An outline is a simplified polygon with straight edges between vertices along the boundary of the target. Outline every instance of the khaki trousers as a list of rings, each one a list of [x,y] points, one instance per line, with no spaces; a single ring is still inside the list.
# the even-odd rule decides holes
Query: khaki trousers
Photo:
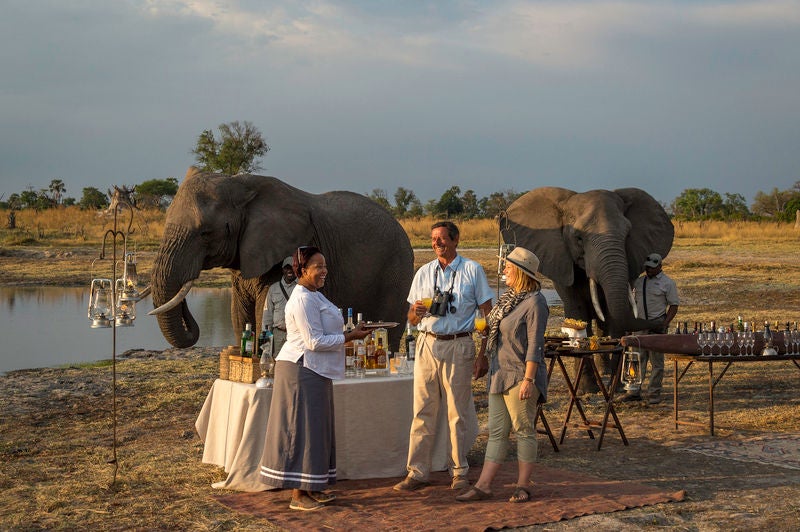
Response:
[[[497,463],[501,463],[505,461],[509,444],[509,437],[512,427],[515,433],[517,444],[517,460],[530,463],[537,460],[537,434],[535,430],[535,422],[539,390],[534,386],[532,396],[527,399],[519,400],[521,381],[503,393],[490,393],[488,400],[488,429],[489,435],[485,455],[486,460]]]
[[[468,434],[477,434],[477,422],[471,386],[475,353],[475,345],[471,336],[448,340],[436,340],[432,335],[421,334],[417,342],[414,378],[413,417],[410,433],[408,463],[407,467],[409,476],[427,482],[431,468],[431,457],[436,437],[437,419],[440,409],[446,409],[449,431],[448,464],[452,476],[466,476],[468,469],[467,454],[475,441],[466,441]],[[475,424],[468,428],[468,423]]]

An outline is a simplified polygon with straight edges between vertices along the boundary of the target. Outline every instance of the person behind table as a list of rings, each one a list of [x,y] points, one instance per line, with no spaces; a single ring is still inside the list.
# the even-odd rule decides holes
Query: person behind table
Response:
[[[635,334],[663,334],[668,332],[670,323],[678,312],[679,298],[675,282],[662,271],[662,257],[656,253],[650,253],[644,263],[645,270],[644,274],[635,280],[633,289],[639,317],[649,320],[662,320],[662,325],[652,329],[639,331]],[[664,369],[664,354],[656,351],[641,349],[641,366],[643,373],[646,377],[648,360],[651,366],[651,371],[647,391],[649,404],[659,404],[661,400],[661,394]],[[641,400],[641,393],[639,389],[628,393],[620,400],[627,401],[636,401]]]
[[[393,487],[399,491],[412,491],[428,484],[439,410],[446,409],[449,431],[449,466],[452,476],[451,489],[462,489],[470,485],[466,477],[468,471],[467,454],[473,442],[467,440],[467,434],[477,432],[477,426],[468,428],[467,423],[476,424],[471,384],[471,377],[479,378],[486,373],[488,364],[484,356],[485,341],[481,342],[477,359],[471,332],[474,328],[474,315],[477,307],[488,313],[491,309],[492,293],[482,267],[476,262],[458,255],[459,231],[453,222],[446,221],[433,224],[431,231],[431,245],[436,254],[436,259],[422,266],[416,273],[407,299],[410,304],[407,320],[421,331],[417,341],[414,375],[413,416],[410,432],[406,478]],[[422,301],[423,297],[435,299],[429,311]]]
[[[287,339],[276,358],[273,392],[266,432],[266,442],[260,469],[261,480],[269,486],[292,490],[290,508],[297,510],[317,510],[335,499],[335,495],[322,490],[336,481],[336,464],[334,410],[332,379],[342,379],[344,375],[344,342],[366,337],[369,333],[361,322],[349,333],[342,333],[344,323],[340,311],[318,291],[324,286],[328,270],[325,258],[317,247],[307,246],[298,248],[293,257],[293,267],[298,283],[287,302],[285,315],[287,332]]]
[[[269,287],[266,298],[262,318],[262,326],[270,331],[273,335],[273,352],[277,354],[280,350],[286,340],[285,308],[289,298],[296,285],[296,278],[293,268],[293,261],[292,257],[287,257],[282,264],[282,277],[278,282],[274,283]]]
[[[511,428],[515,430],[517,444],[518,478],[510,502],[523,502],[530,499],[530,486],[534,463],[537,457],[537,445],[535,423],[537,403],[546,401],[547,383],[547,372],[544,359],[545,343],[544,336],[549,315],[549,308],[535,275],[539,267],[539,258],[527,249],[516,247],[507,256],[503,272],[508,289],[500,298],[487,317],[488,332],[487,355],[490,363],[487,380],[488,400],[488,439],[483,467],[479,478],[472,487],[455,498],[463,502],[493,498],[491,484],[506,456]]]

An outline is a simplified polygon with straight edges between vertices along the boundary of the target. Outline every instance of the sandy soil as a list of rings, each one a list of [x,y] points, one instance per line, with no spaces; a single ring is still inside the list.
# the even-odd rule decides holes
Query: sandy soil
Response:
[[[0,415],[0,528],[20,530],[59,529],[182,529],[239,530],[272,529],[269,523],[232,512],[214,502],[211,484],[225,475],[219,468],[201,463],[202,444],[194,431],[194,421],[216,373],[219,348],[129,352],[117,363],[118,461],[117,483],[110,487],[113,467],[106,463],[110,456],[112,397],[111,368],[102,365],[19,371],[0,377],[0,392],[4,405]],[[672,422],[671,365],[667,365],[665,402],[653,407],[637,403],[619,404],[618,412],[630,444],[624,447],[618,434],[610,429],[600,452],[585,435],[570,427],[560,453],[554,453],[544,437],[540,437],[540,459],[545,465],[581,471],[605,478],[626,479],[687,493],[686,501],[582,518],[536,527],[527,530],[800,530],[800,471],[706,456],[681,450],[686,445],[718,439],[742,439],[772,433],[800,433],[800,371],[787,363],[734,365],[717,388],[717,436],[711,438],[702,427],[683,427],[676,431]],[[722,324],[742,312],[756,319],[798,319],[798,268],[794,249],[771,253],[728,253],[720,257],[694,249],[675,249],[667,262],[684,299],[678,319],[718,319]],[[704,420],[707,405],[706,374],[698,367],[689,373],[680,388],[687,417]],[[562,378],[554,374],[547,411],[551,425],[560,426],[568,396]],[[16,257],[0,253],[0,283],[25,276],[7,268]],[[70,271],[70,257],[38,255],[42,266]],[[475,387],[479,418],[485,423],[485,395],[482,382]],[[599,416],[600,397],[586,396],[590,418]],[[482,463],[484,432],[469,457],[473,463]],[[491,250],[477,256],[488,270],[495,261]]]

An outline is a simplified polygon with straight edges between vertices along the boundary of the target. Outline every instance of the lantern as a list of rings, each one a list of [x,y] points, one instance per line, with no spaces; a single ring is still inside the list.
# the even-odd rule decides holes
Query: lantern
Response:
[[[643,378],[641,363],[641,354],[637,351],[628,350],[623,353],[622,364],[622,370],[621,379],[627,392],[633,394],[637,394],[640,392]]]
[[[91,285],[90,296],[87,315],[91,323],[91,328],[103,328],[111,326],[112,310],[113,301],[112,284],[110,279],[93,279]]]
[[[136,300],[124,297],[126,279],[117,279],[116,284],[116,288],[117,298],[115,306],[115,317],[116,325],[125,327],[134,326],[133,321],[135,318],[135,310]]]
[[[127,252],[125,255],[122,289],[118,286],[119,298],[124,301],[137,301],[141,299],[138,284],[138,277],[136,269],[136,257],[134,252]]]

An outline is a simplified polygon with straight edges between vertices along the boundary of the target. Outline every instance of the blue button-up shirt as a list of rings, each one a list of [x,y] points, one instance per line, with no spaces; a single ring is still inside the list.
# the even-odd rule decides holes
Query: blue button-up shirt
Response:
[[[454,298],[449,304],[456,309],[454,313],[447,312],[445,316],[425,316],[418,325],[418,331],[440,334],[453,334],[474,330],[474,314],[477,307],[485,302],[491,302],[493,294],[483,269],[476,261],[458,255],[443,271],[437,259],[424,265],[416,272],[407,300],[411,304],[426,297],[434,297],[434,281],[441,292],[446,292],[451,286]]]

